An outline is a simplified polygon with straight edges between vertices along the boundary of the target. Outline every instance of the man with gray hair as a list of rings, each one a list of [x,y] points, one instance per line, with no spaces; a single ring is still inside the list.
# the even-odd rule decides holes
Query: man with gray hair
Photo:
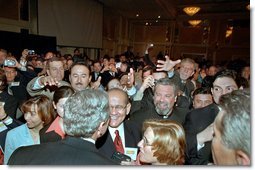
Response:
[[[65,104],[64,109],[64,115],[63,119],[64,129],[67,135],[67,137],[61,141],[41,144],[39,145],[34,145],[30,147],[22,147],[17,149],[13,154],[10,159],[8,163],[10,165],[112,165],[117,164],[110,159],[99,153],[95,146],[96,140],[106,132],[108,126],[109,120],[109,108],[108,95],[104,92],[97,90],[87,89],[75,93],[73,96],[69,97]]]
[[[236,90],[231,93],[224,95],[220,98],[219,109],[220,110],[214,122],[214,135],[212,141],[212,152],[214,164],[219,165],[250,165],[251,159],[251,126],[250,103],[250,92],[248,88],[244,90]]]

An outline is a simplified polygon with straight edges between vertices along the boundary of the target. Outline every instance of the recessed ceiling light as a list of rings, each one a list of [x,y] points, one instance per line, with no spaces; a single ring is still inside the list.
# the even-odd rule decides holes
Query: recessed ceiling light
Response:
[[[136,14],[136,17],[139,17],[139,14]]]
[[[158,17],[159,18],[161,18],[160,14]]]
[[[148,25],[148,22],[146,22],[145,25]]]

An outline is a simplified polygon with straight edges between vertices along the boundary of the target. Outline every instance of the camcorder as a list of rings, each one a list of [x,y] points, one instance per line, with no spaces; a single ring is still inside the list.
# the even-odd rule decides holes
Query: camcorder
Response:
[[[13,60],[9,59],[5,59],[3,65],[8,67],[12,67],[16,65],[16,62]]]
[[[28,50],[28,55],[34,55],[35,54],[35,50]]]

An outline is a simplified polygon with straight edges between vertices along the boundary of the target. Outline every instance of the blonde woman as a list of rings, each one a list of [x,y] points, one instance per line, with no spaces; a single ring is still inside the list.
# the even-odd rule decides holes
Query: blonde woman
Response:
[[[122,165],[141,165],[145,164],[156,165],[183,165],[185,160],[185,151],[186,145],[185,134],[182,126],[176,122],[170,120],[156,119],[151,119],[149,120],[145,120],[143,124],[143,129],[144,133],[142,140],[138,144],[140,151],[136,162],[122,162]]]

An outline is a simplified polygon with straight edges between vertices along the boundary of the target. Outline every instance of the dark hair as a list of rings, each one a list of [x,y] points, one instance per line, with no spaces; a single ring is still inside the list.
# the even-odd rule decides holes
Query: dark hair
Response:
[[[148,65],[146,66],[142,69],[142,74],[143,76],[144,72],[150,71],[152,75],[153,71],[154,68],[152,66]]]
[[[210,88],[208,87],[199,87],[201,88],[197,88],[193,93],[193,99],[196,95],[201,94],[212,94]]]
[[[63,86],[59,87],[54,93],[53,98],[53,100],[56,105],[61,98],[69,97],[73,94],[74,94],[75,91],[70,87],[68,86]]]
[[[94,64],[99,63],[101,66],[101,62],[98,60],[94,60],[92,64],[94,67]]]
[[[236,81],[236,77],[237,75],[236,71],[228,69],[223,69],[225,70],[222,70],[216,73],[216,74],[214,77],[213,83],[216,79],[220,78],[225,77],[231,78],[235,81]]]
[[[7,79],[4,71],[1,67],[0,70],[0,83],[1,81],[0,90],[3,91],[7,86]]]
[[[205,87],[209,88],[213,87],[213,82],[215,79],[215,77],[213,76],[208,76],[204,77],[203,81],[202,79],[201,87]]]
[[[52,58],[48,59],[46,65],[47,65],[47,69],[49,69],[49,63],[56,61],[58,61],[62,62],[62,61],[59,57],[53,56]]]
[[[24,114],[31,111],[32,106],[35,105],[37,106],[37,112],[39,116],[44,123],[44,126],[52,122],[56,115],[54,110],[53,107],[52,102],[47,96],[43,95],[37,95],[32,97],[23,103],[21,107],[21,110]]]
[[[91,71],[90,68],[85,62],[79,61],[80,62],[75,62],[71,65],[70,70],[71,71],[73,67],[77,65],[84,66],[89,70],[89,75]]]
[[[237,76],[236,81],[236,83],[239,89],[241,87],[245,88],[249,88],[250,87],[249,82],[247,79],[241,76]]]

